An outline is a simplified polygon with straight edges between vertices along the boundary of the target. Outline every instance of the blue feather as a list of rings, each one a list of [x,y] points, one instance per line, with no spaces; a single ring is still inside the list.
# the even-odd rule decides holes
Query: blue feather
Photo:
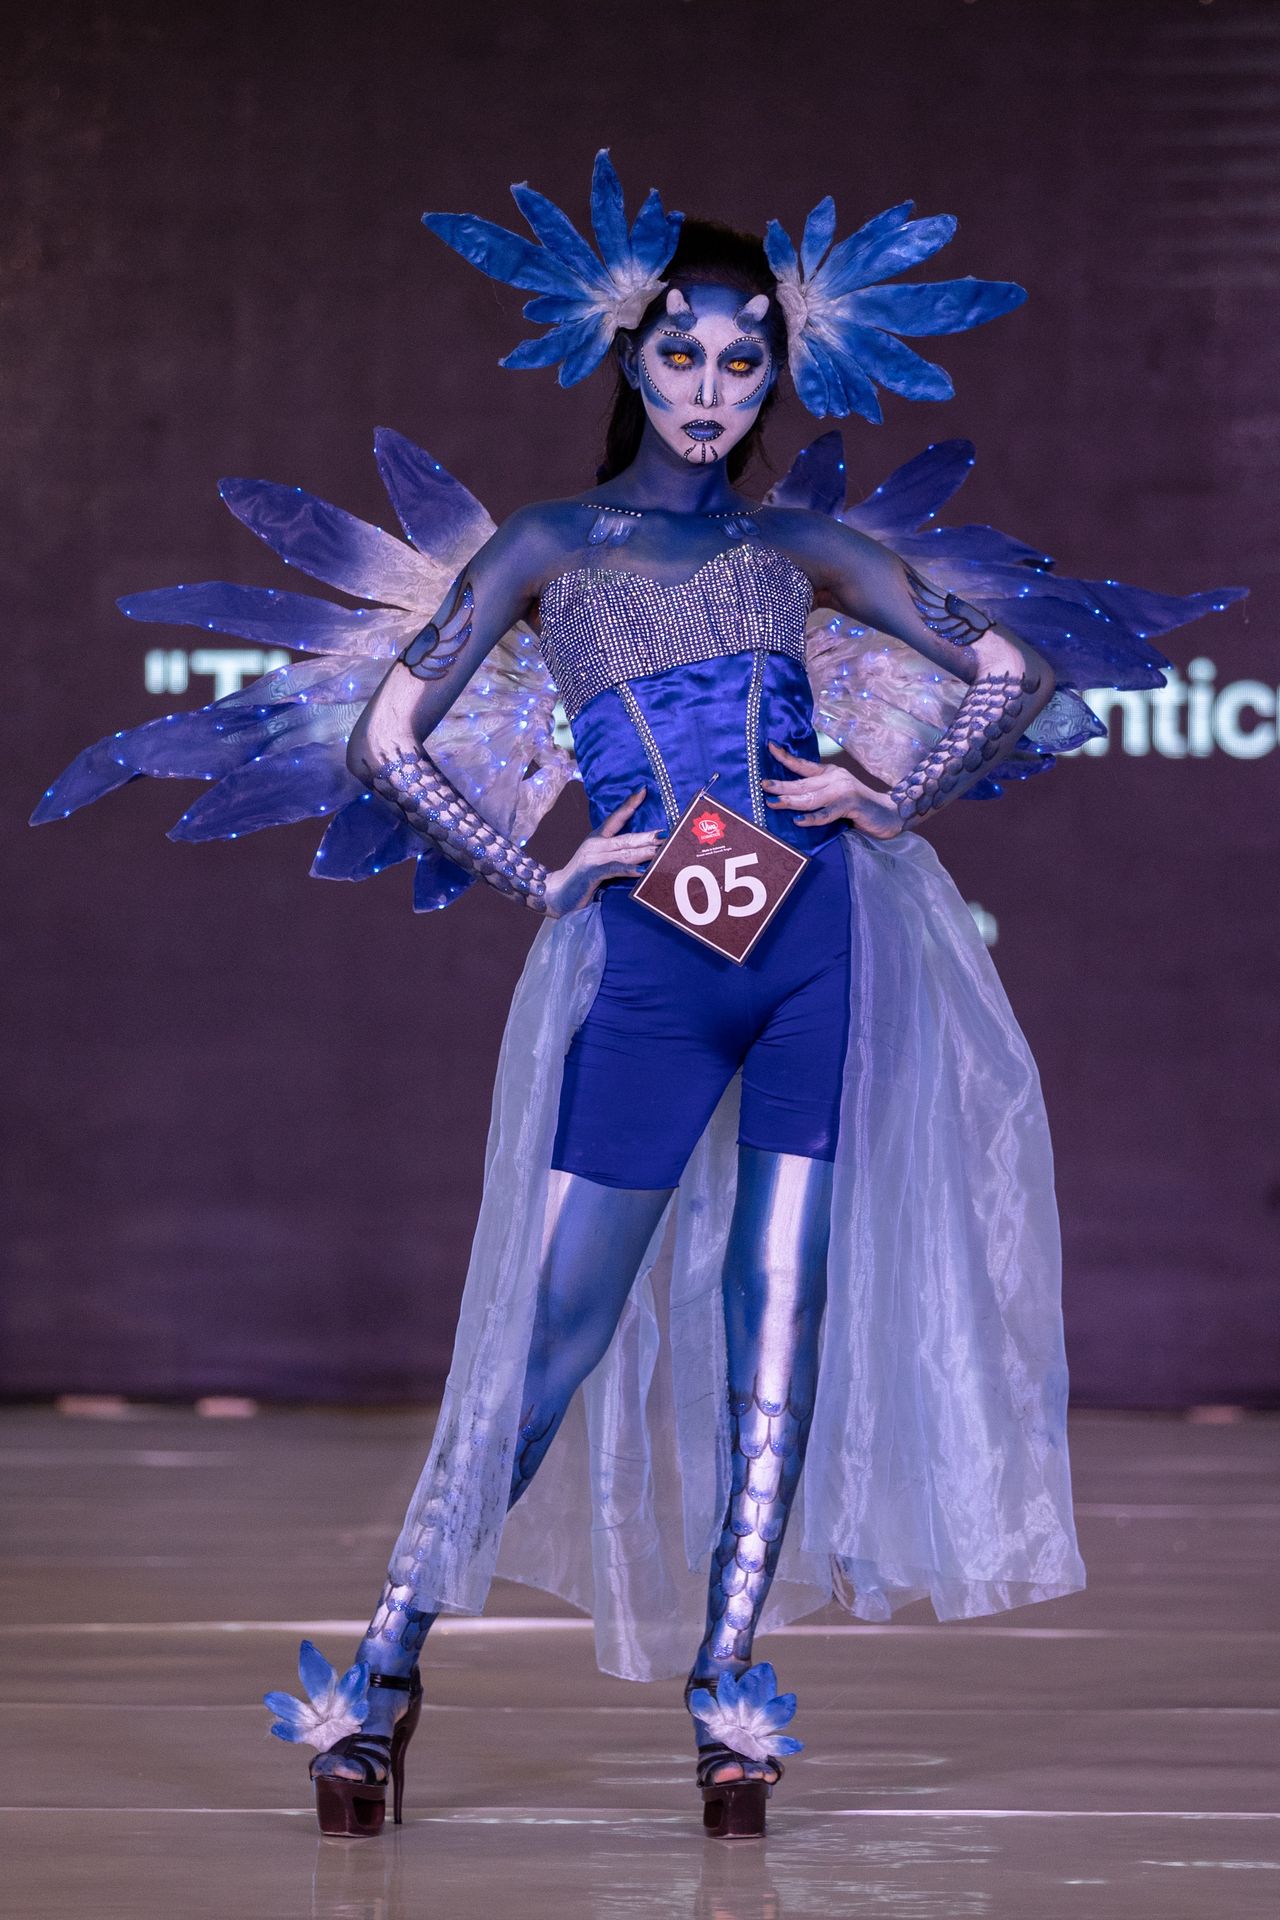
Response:
[[[800,254],[801,268],[806,277],[812,276],[827,253],[834,239],[836,212],[834,199],[828,195],[808,214],[803,231]]]
[[[739,1697],[750,1706],[763,1708],[776,1697],[777,1689],[776,1672],[769,1662],[761,1662],[749,1668],[740,1676],[738,1684]]]
[[[1116,582],[1079,581],[1078,588],[1106,613],[1131,625],[1145,634],[1161,634],[1213,611],[1219,611],[1247,597],[1249,588],[1231,587],[1179,596],[1162,595],[1142,588]]]
[[[563,292],[564,272],[557,260],[543,249],[498,224],[474,216],[429,212],[422,215],[422,223],[467,261],[491,277],[518,288],[542,292]]]
[[[902,557],[916,558],[927,571],[930,564],[946,561],[980,566],[985,571],[993,567],[1016,567],[1024,574],[1029,569],[1041,574],[1051,564],[1042,551],[988,526],[973,524],[952,528],[928,527],[918,534],[902,534],[891,542]]]
[[[356,1662],[344,1672],[335,1689],[335,1707],[357,1715],[367,1709],[370,1674],[370,1665],[365,1662]]]
[[[1075,602],[1044,591],[1002,600],[988,597],[983,610],[1021,635],[1045,655],[1058,678],[1080,689],[1107,686],[1121,690],[1160,686],[1171,663],[1155,649],[1118,623],[1097,615]]]
[[[599,328],[599,321],[594,316],[586,320],[562,323],[544,335],[523,341],[498,363],[506,368],[525,369],[555,364],[590,343],[595,342]]]
[[[820,277],[822,295],[833,299],[923,263],[951,241],[958,225],[953,216],[943,215],[908,222],[871,233],[864,230],[834,247],[822,267]]]
[[[878,397],[872,383],[849,355],[839,349],[811,342],[811,350],[824,366],[827,381],[829,410],[840,418],[854,412],[874,423],[880,423],[882,415]]]
[[[617,270],[627,267],[631,251],[621,182],[606,148],[597,153],[594,163],[591,190],[591,221],[602,259],[609,270]]]
[[[875,328],[858,325],[849,327],[845,335],[849,352],[857,365],[871,378],[890,391],[914,400],[943,400],[953,397],[954,389],[950,378],[942,368],[920,356],[892,335]]]
[[[849,299],[850,319],[910,337],[949,334],[968,330],[1015,310],[1027,300],[1026,290],[1015,283],[991,282],[968,277],[945,282],[904,284],[863,289]]]
[[[766,257],[776,277],[798,273],[800,264],[794,245],[778,221],[772,219],[767,223],[764,239]]]
[[[584,335],[580,342],[566,351],[558,377],[559,384],[566,388],[576,384],[591,373],[609,351],[611,337],[604,321],[599,319],[590,324],[590,331]]]
[[[545,196],[524,182],[511,187],[512,195],[529,225],[548,252],[562,263],[568,277],[585,288],[603,288],[603,279],[600,262],[564,212]]]
[[[537,295],[522,307],[523,317],[539,323],[575,322],[595,317],[595,309],[581,295]]]
[[[630,242],[636,266],[648,275],[657,274],[668,264],[675,250],[684,216],[678,212],[666,213],[657,192],[651,189],[640,207],[631,231]]]

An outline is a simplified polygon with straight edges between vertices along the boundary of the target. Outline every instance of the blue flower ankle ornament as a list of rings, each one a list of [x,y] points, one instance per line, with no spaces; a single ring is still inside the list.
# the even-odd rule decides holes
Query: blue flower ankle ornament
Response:
[[[772,1791],[773,1779],[781,1779],[783,1759],[803,1751],[803,1742],[781,1731],[794,1717],[797,1705],[795,1693],[779,1694],[774,1666],[766,1662],[753,1665],[736,1678],[727,1672],[688,1686],[685,1700],[699,1732],[697,1780],[703,1796],[705,1829],[720,1838],[755,1837],[764,1831],[765,1803]],[[722,1779],[716,1776],[735,1770],[737,1777]]]
[[[275,1717],[269,1733],[286,1742],[311,1745],[320,1753],[362,1730],[368,1712],[370,1669],[367,1663],[355,1663],[339,1678],[334,1668],[309,1639],[303,1639],[299,1652],[299,1677],[306,1696],[302,1701],[279,1690],[265,1694],[263,1703]]]

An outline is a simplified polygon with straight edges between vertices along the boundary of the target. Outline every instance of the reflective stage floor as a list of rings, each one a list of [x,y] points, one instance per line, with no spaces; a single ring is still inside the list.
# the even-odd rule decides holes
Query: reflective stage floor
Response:
[[[595,1672],[589,1628],[543,1595],[499,1584],[484,1621],[446,1625],[428,1644],[426,1715],[409,1756],[406,1825],[377,1843],[321,1840],[309,1806],[304,1752],[265,1738],[264,1688],[292,1686],[300,1631],[345,1665],[431,1431],[427,1415],[265,1412],[241,1421],[142,1408],[115,1420],[19,1410],[0,1415],[4,1566],[0,1589],[0,1914],[199,1920],[796,1920],[839,1915],[881,1920],[1239,1920],[1280,1914],[1280,1621],[1277,1617],[1280,1422],[1085,1415],[1074,1426],[1078,1515],[1091,1584],[1085,1596],[989,1621],[937,1628],[917,1609],[899,1625],[868,1629],[827,1614],[759,1644],[802,1701],[797,1727],[809,1744],[775,1798],[767,1840],[726,1844],[703,1839],[678,1685],[631,1686]]]

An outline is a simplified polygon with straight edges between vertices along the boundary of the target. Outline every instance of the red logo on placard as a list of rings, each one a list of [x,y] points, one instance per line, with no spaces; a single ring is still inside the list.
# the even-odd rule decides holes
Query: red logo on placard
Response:
[[[702,845],[709,846],[724,838],[726,829],[723,819],[715,812],[708,811],[702,813],[692,820],[690,824],[691,830]]]

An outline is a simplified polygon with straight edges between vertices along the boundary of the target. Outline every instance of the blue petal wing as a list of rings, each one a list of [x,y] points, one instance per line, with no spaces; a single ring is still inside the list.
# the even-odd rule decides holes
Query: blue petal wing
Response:
[[[474,215],[427,212],[422,215],[423,224],[472,265],[499,281],[531,291],[565,292],[565,272],[560,262],[541,247],[495,223]]]
[[[423,841],[393,805],[368,790],[342,807],[332,818],[317,850],[311,870],[314,877],[333,880],[361,881],[419,854]]]
[[[444,466],[404,436],[390,429],[378,428],[374,437],[375,459],[383,482],[407,538],[451,572],[459,570],[493,534],[495,524],[481,503]]]
[[[845,511],[844,520],[862,531],[888,539],[913,531],[940,509],[963,483],[976,460],[973,444],[960,438],[934,444],[893,472],[864,502]]]
[[[358,781],[350,774],[340,753],[328,741],[293,747],[251,761],[223,778],[213,790],[199,797],[170,830],[168,837],[181,842],[233,837],[333,812],[363,791]]]
[[[34,826],[65,818],[75,811],[138,777],[137,771],[127,758],[121,758],[120,743],[129,736],[122,733],[106,737],[80,752],[45,792],[30,816],[30,824]]]
[[[430,849],[419,856],[414,876],[413,907],[414,912],[429,912],[444,908],[475,884],[477,876],[458,866],[437,849]]]
[[[1114,581],[1081,581],[1076,584],[1105,612],[1133,627],[1141,635],[1161,634],[1213,611],[1220,611],[1248,596],[1249,589],[1241,587],[1225,588],[1183,596],[1170,596]]]
[[[299,720],[293,703],[248,705],[241,701],[223,701],[191,712],[167,715],[109,736],[82,751],[45,794],[32,816],[32,825],[64,817],[140,775],[216,780],[238,767]]]
[[[765,504],[779,507],[805,509],[831,515],[837,514],[843,506],[846,488],[846,467],[843,438],[838,429],[832,429],[811,443],[797,456],[787,474],[771,488],[765,499]]]
[[[317,652],[348,651],[390,657],[411,637],[417,618],[382,608],[350,608],[310,595],[211,581],[154,590],[120,598],[116,604],[127,617],[144,622],[194,626],[234,635],[265,645]]]
[[[421,608],[425,597],[431,601],[435,582],[427,563],[413,549],[379,529],[297,487],[290,488],[258,479],[225,479],[218,489],[230,512],[290,564],[359,598],[389,602],[404,609]]]
[[[1139,689],[1160,686],[1171,663],[1160,652],[1119,623],[1098,615],[1076,602],[1042,590],[1004,600],[987,597],[983,603],[984,610],[1030,642],[1045,655],[1058,678],[1077,688],[1104,687]]]
[[[950,561],[994,567],[1032,568],[1038,573],[1052,566],[1051,557],[1021,541],[990,526],[972,524],[959,527],[929,528],[918,534],[902,534],[891,540],[900,556],[917,560],[924,568]]]

